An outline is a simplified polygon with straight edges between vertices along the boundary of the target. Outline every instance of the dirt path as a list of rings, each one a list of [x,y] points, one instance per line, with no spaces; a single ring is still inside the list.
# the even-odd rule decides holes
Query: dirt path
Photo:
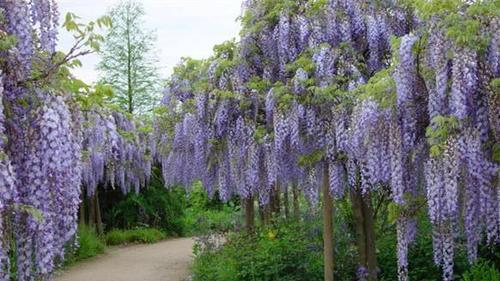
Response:
[[[78,264],[64,271],[56,276],[55,281],[162,281],[181,281],[188,277],[188,268],[192,258],[192,252],[193,240],[189,238],[184,238],[180,239],[175,239],[150,245],[137,245],[121,248],[115,248],[109,249],[104,255]]]

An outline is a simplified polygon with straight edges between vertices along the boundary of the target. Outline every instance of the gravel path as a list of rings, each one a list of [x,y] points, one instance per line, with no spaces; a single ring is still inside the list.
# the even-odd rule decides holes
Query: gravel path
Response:
[[[150,245],[137,245],[120,248],[111,248],[102,256],[85,261],[67,269],[63,272],[59,273],[54,281],[182,281],[187,279],[188,275],[188,268],[192,259],[192,248],[194,241],[189,238],[184,238],[180,239],[174,239]]]

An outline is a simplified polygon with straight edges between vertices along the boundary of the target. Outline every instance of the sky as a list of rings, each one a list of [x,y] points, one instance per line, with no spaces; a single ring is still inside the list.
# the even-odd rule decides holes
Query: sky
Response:
[[[209,57],[212,53],[213,46],[238,36],[240,25],[237,20],[241,13],[241,0],[138,0],[144,5],[146,14],[145,21],[145,29],[156,31],[159,63],[162,78],[167,78],[171,73],[174,66],[179,62],[182,57],[189,57],[200,59]],[[71,12],[81,17],[83,22],[93,20],[105,14],[114,5],[121,1],[117,0],[58,0],[62,24],[65,13]],[[95,68],[99,60],[98,55],[90,55],[81,59],[84,66],[73,71],[76,77],[90,83],[97,81],[98,74]],[[71,47],[74,41],[72,35],[61,28],[60,32],[58,49],[67,52]]]

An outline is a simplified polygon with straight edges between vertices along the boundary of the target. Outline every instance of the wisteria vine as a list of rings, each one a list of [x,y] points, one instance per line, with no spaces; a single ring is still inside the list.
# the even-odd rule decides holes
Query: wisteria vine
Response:
[[[83,108],[72,94],[64,92],[55,82],[54,73],[72,58],[90,51],[69,54],[60,61],[56,61],[62,55],[56,52],[59,16],[56,0],[7,0],[0,2],[0,39],[3,43],[0,52],[0,280],[9,280],[14,266],[19,281],[32,280],[49,280],[56,267],[63,262],[68,245],[73,244],[77,228],[77,216],[80,203],[82,186],[90,197],[100,185],[121,188],[124,193],[146,186],[151,176],[152,165],[155,143],[147,122],[138,121],[123,113],[98,105]],[[76,45],[75,51],[85,45]]]
[[[158,119],[171,122],[170,129],[160,130],[163,148],[158,149],[167,185],[201,180],[210,194],[218,193],[224,201],[235,195],[245,198],[257,196],[261,205],[267,204],[276,187],[299,186],[313,205],[319,200],[319,189],[326,168],[331,193],[336,199],[358,189],[365,195],[387,187],[397,210],[398,270],[400,280],[408,280],[408,250],[417,233],[416,214],[425,201],[432,226],[435,263],[443,269],[443,280],[452,280],[454,252],[461,235],[466,237],[468,256],[471,263],[477,259],[478,244],[485,238],[489,245],[500,242],[499,215],[498,159],[494,156],[492,142],[498,144],[498,98],[494,93],[494,81],[498,81],[498,16],[494,13],[475,14],[475,8],[494,4],[460,2],[455,7],[435,8],[431,2],[413,6],[401,5],[393,1],[297,1],[280,2],[247,0],[243,6],[241,41],[236,44],[229,42],[216,47],[214,56],[207,60],[182,62],[171,80],[165,96],[166,115]],[[467,20],[482,24],[475,34],[464,40],[446,17],[450,14],[458,18],[454,23]],[[464,233],[460,232],[460,224],[464,224]]]

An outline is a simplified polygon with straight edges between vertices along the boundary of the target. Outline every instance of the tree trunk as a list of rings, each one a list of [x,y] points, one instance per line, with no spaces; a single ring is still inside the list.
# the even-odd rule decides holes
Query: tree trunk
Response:
[[[290,219],[289,200],[289,186],[287,185],[286,184],[283,196],[284,200],[283,201],[284,208],[286,221]]]
[[[101,211],[98,193],[98,190],[96,190],[95,193],[95,205],[96,223],[96,230],[99,235],[102,235],[104,232],[102,220]]]
[[[324,281],[333,281],[334,279],[333,239],[333,199],[329,191],[329,185],[328,168],[325,164],[323,179],[322,187],[323,199],[323,218],[324,228],[323,232],[324,248]]]
[[[276,203],[274,202],[276,201],[275,194],[275,189],[273,188],[272,187],[269,193],[269,201],[267,207],[269,219],[271,222],[272,217],[274,216]]]
[[[128,112],[131,114],[135,113],[134,112],[133,87],[132,84],[132,51],[131,36],[130,32],[131,28],[131,22],[129,9],[127,9],[126,31],[127,47],[127,92],[128,100]]]
[[[373,211],[371,207],[371,201],[369,195],[364,199],[359,189],[351,192],[352,209],[353,209],[355,227],[359,261],[359,265],[365,268],[367,271],[369,281],[377,281],[377,276],[378,265],[377,261],[375,242],[375,235],[373,215]]]
[[[279,218],[281,213],[281,204],[280,200],[281,190],[281,184],[278,182],[275,187],[275,203],[274,210],[276,219],[277,218]]]
[[[85,225],[86,223],[86,210],[85,205],[86,195],[85,191],[83,188],[81,195],[81,202],[79,208],[79,224],[81,225]]]
[[[95,193],[93,196],[89,197],[87,197],[88,207],[88,214],[89,212],[88,221],[88,225],[91,229],[95,230],[96,214],[95,197]]]
[[[258,209],[260,221],[261,225],[266,225],[265,208],[265,206],[260,204],[259,203]]]
[[[299,186],[295,185],[292,187],[293,199],[293,205],[294,217],[298,222],[300,219],[300,211],[299,192],[298,187]]]
[[[248,234],[252,234],[254,231],[254,202],[253,197],[248,197],[250,198],[244,199],[245,217],[245,224],[246,230]]]
[[[264,209],[265,221],[265,225],[270,225],[271,221],[272,213],[271,209],[271,205],[269,204],[267,205],[265,205]]]
[[[372,207],[370,195],[363,201],[363,206],[366,236],[367,254],[367,262],[369,273],[369,281],[376,281],[378,273],[378,264],[376,250],[376,242],[375,227],[373,209]]]

